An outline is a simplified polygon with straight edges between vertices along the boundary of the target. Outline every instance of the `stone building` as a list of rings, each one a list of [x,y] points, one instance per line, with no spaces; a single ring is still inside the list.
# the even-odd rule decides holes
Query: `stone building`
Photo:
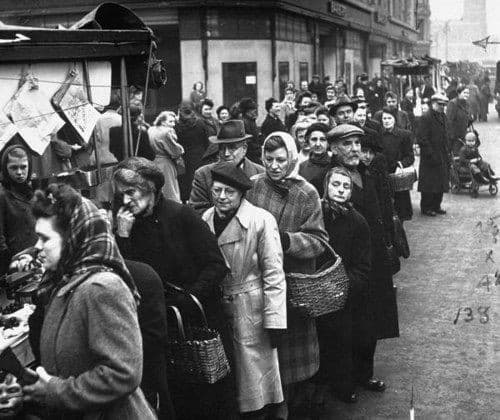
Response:
[[[167,87],[151,95],[151,113],[176,106],[182,98],[187,97],[196,81],[204,81],[209,96],[218,104],[231,104],[243,96],[252,96],[257,100],[262,116],[265,98],[272,96],[279,97],[285,81],[310,80],[314,73],[332,80],[342,76],[351,87],[356,75],[366,71],[371,77],[381,74],[380,63],[387,58],[405,57],[415,52],[422,54],[428,44],[428,27],[429,23],[428,0],[237,0],[188,0],[180,1],[121,0],[119,3],[132,9],[154,30],[159,39],[158,56],[167,63],[168,75]],[[0,4],[0,15],[4,23],[53,27],[59,24],[70,25],[103,0],[39,0],[35,8],[32,0],[3,0]]]

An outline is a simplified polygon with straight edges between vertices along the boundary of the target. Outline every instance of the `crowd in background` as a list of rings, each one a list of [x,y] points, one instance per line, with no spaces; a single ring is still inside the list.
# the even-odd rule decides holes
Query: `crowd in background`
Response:
[[[135,157],[124,159],[119,105],[115,97],[96,125],[97,146],[104,165],[115,164],[113,179],[99,186],[93,202],[61,183],[35,193],[32,188],[30,155],[22,144],[10,146],[3,152],[0,227],[1,274],[38,261],[43,265],[46,292],[30,322],[30,340],[39,365],[37,383],[23,387],[25,402],[41,405],[42,418],[82,418],[90,412],[110,418],[202,419],[320,417],[330,396],[349,404],[356,403],[360,389],[382,393],[388,385],[373,372],[377,340],[399,337],[398,312],[393,276],[400,270],[401,230],[414,214],[409,190],[396,190],[390,177],[414,166],[416,152],[420,154],[419,183],[421,214],[431,217],[446,214],[442,206],[443,193],[448,191],[452,150],[485,176],[492,176],[491,168],[481,165],[477,149],[477,133],[470,127],[476,117],[486,119],[483,106],[472,112],[473,83],[451,83],[446,95],[436,92],[428,76],[420,87],[405,86],[401,95],[388,89],[384,79],[371,80],[363,73],[350,88],[340,79],[330,85],[315,75],[311,82],[301,81],[297,90],[292,81],[284,86],[282,99],[270,97],[265,103],[266,117],[259,127],[257,102],[251,98],[242,98],[235,104],[214,104],[198,81],[178,112],[162,111],[150,125],[144,121],[142,103],[132,99],[130,110]],[[165,350],[167,343],[167,307],[176,306],[190,323],[200,322],[199,310],[190,294],[202,303],[209,327],[219,331],[231,370],[214,384],[194,384],[170,377]],[[332,253],[341,257],[350,282],[348,299],[343,309],[313,319],[287,304],[287,274],[292,273],[313,274]],[[168,325],[169,334],[175,334],[175,321]],[[477,94],[487,95],[482,85]]]

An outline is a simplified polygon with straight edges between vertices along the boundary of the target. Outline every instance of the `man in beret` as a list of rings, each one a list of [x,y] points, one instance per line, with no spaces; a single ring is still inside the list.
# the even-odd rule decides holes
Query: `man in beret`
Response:
[[[264,168],[246,157],[248,148],[247,140],[252,136],[246,134],[243,121],[238,120],[230,120],[223,123],[217,136],[210,136],[208,141],[218,146],[218,162],[203,166],[196,170],[194,177],[190,196],[189,203],[200,215],[212,205],[211,193],[212,177],[211,171],[215,166],[219,162],[231,162],[235,164],[249,177],[264,172]]]
[[[366,135],[360,127],[349,124],[342,124],[329,131],[327,135],[332,153],[332,167],[341,166],[348,170],[353,181],[351,201],[354,207],[366,220],[370,228],[371,246],[371,269],[365,291],[358,296],[352,307],[353,324],[357,326],[353,331],[353,380],[368,390],[382,392],[386,387],[384,382],[374,378],[374,356],[377,340],[399,336],[396,298],[394,292],[390,262],[387,246],[392,242],[392,204],[389,194],[383,194],[383,177],[372,173],[372,168],[360,164],[362,138]]]

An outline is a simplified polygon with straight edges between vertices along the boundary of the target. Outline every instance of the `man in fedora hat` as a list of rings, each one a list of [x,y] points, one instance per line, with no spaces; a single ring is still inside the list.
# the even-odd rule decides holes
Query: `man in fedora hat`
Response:
[[[253,162],[246,157],[248,147],[247,140],[252,136],[245,133],[244,124],[241,120],[229,120],[222,124],[219,133],[215,136],[210,136],[209,140],[212,144],[216,144],[218,148],[218,161],[201,167],[196,170],[193,181],[189,203],[199,214],[203,214],[203,212],[213,205],[210,191],[212,183],[212,176],[211,171],[218,162],[233,162],[249,177],[264,172],[264,168],[260,165]]]

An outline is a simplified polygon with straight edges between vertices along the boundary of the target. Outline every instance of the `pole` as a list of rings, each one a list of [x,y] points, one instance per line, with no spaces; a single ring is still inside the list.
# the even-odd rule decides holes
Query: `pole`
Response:
[[[129,100],[128,96],[126,68],[125,57],[121,57],[120,66],[120,85],[121,99],[122,115],[122,119],[123,157],[125,159],[131,155],[130,150],[131,150],[130,143],[130,132],[129,128],[130,122],[130,117]]]

